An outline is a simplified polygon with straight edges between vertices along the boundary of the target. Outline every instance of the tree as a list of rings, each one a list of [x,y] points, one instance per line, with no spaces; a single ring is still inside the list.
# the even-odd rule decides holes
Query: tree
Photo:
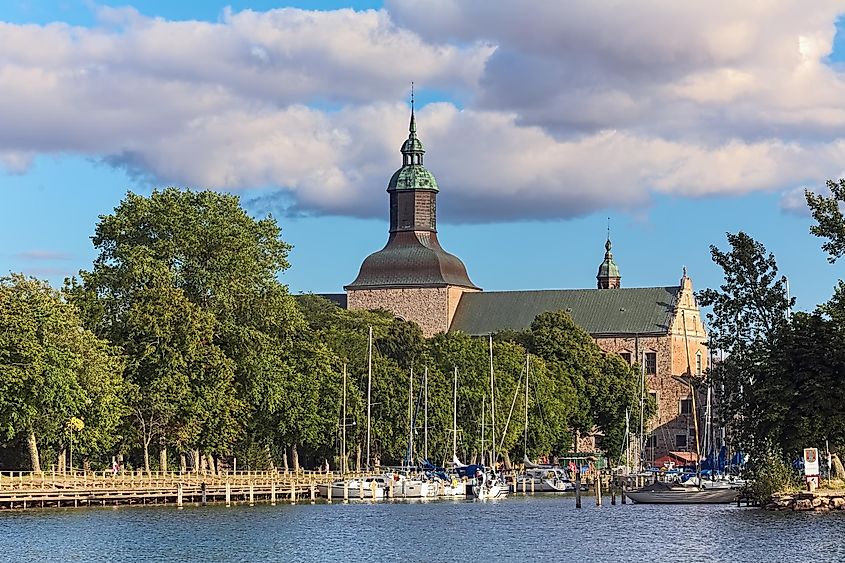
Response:
[[[80,448],[84,453],[98,452],[112,445],[116,425],[122,412],[122,363],[120,357],[107,344],[82,328],[75,309],[45,282],[13,273],[12,277],[0,278],[0,423],[3,434],[8,440],[22,435],[26,437],[32,471],[41,471],[39,441],[55,445],[64,444],[66,423],[73,417],[88,421],[78,436]]]
[[[726,233],[730,249],[727,253],[711,245],[711,254],[714,262],[723,269],[725,281],[718,289],[706,289],[698,293],[698,299],[703,306],[713,308],[707,316],[710,327],[710,348],[724,351],[727,357],[710,371],[715,388],[720,389],[719,408],[723,422],[733,427],[738,445],[751,448],[755,442],[759,444],[782,424],[784,392],[782,381],[775,377],[776,367],[771,360],[779,336],[788,324],[790,309],[794,301],[786,296],[784,277],[779,277],[775,256],[766,251],[765,247],[745,233],[741,232],[736,234]]]
[[[827,253],[829,262],[833,263],[845,254],[845,217],[840,206],[845,202],[845,178],[838,181],[828,180],[826,184],[831,193],[830,197],[815,193],[809,190],[805,190],[805,196],[812,215],[817,224],[810,227],[811,233],[816,236],[828,239],[821,247]]]
[[[256,393],[274,373],[289,371],[285,365],[298,333],[305,326],[298,308],[276,275],[288,267],[287,255],[291,247],[281,240],[279,227],[272,217],[255,220],[242,209],[238,197],[209,191],[197,192],[168,188],[144,197],[130,192],[111,215],[101,216],[92,241],[99,253],[91,272],[81,272],[83,286],[72,285],[75,301],[84,308],[86,321],[97,333],[130,350],[133,382],[138,393],[135,404],[144,406],[147,414],[137,419],[146,443],[167,429],[169,443],[210,453],[230,451],[237,437],[269,433],[271,429],[256,427],[255,414],[262,398]],[[178,327],[180,317],[190,322]]]

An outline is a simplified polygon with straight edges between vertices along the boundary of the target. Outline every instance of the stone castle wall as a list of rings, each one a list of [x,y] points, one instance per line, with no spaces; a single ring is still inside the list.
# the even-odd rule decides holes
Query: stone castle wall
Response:
[[[371,309],[382,308],[405,320],[416,322],[421,328],[425,337],[430,337],[438,333],[447,331],[456,310],[462,294],[467,291],[476,291],[456,286],[448,286],[440,288],[395,288],[373,289],[351,289],[347,291],[347,308],[352,309]]]

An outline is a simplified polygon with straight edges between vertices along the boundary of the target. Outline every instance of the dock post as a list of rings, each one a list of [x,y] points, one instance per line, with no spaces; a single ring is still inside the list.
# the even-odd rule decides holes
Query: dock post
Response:
[[[599,473],[594,480],[595,485],[595,489],[596,505],[600,507],[602,504],[602,483],[601,474]]]
[[[295,478],[291,477],[290,494],[290,503],[291,505],[295,505],[296,501],[296,485]]]
[[[534,495],[535,493],[535,481],[532,477],[531,482],[531,494]]]
[[[611,501],[611,505],[616,505],[616,481],[615,479],[610,482]]]
[[[359,496],[359,500],[363,500],[364,498],[364,480],[362,477],[358,482]]]
[[[310,502],[311,504],[315,504],[315,485],[313,481],[310,484]]]
[[[330,479],[327,485],[326,495],[327,497],[327,503],[330,504],[332,503],[332,492],[333,494],[332,487],[332,482]]]
[[[625,481],[622,481],[620,491],[621,500],[621,504],[626,504],[625,483]]]
[[[580,471],[577,471],[575,477],[575,493],[576,509],[581,509],[581,475]]]
[[[231,485],[228,479],[225,485],[225,503],[227,507],[231,506]]]
[[[373,501],[377,500],[376,495],[377,488],[377,484],[375,481],[371,481],[370,484],[371,497],[372,501]]]
[[[254,506],[254,486],[252,482],[250,482],[249,487],[249,506]]]
[[[527,480],[526,482],[527,477],[523,477],[522,484],[522,494],[525,495],[527,494]]]
[[[276,504],[276,485],[274,479],[271,483],[271,506],[275,506]]]
[[[206,507],[207,503],[207,485],[204,481],[201,484],[201,505]]]
[[[181,509],[183,506],[183,485],[184,484],[180,483],[177,486],[177,507]]]
[[[349,499],[349,484],[347,480],[344,480],[343,489],[343,502],[344,504],[348,503]]]

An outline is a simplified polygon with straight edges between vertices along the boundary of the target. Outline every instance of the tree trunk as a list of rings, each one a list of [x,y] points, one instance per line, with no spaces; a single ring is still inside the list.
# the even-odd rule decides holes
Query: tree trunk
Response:
[[[151,475],[150,463],[149,452],[149,444],[145,441],[143,450],[144,458],[144,468],[147,475]]]
[[[28,430],[27,440],[27,444],[30,457],[31,467],[32,471],[40,473],[41,469],[38,448],[35,433],[31,426]]]
[[[207,457],[207,462],[210,474],[213,476],[217,475],[216,474],[216,469],[215,460],[213,454],[208,454]]]
[[[356,447],[356,472],[360,472],[361,470],[361,463],[362,453],[360,444],[359,443]]]
[[[287,474],[289,470],[288,457],[288,448],[286,447],[284,448],[283,449],[283,463],[284,473]]]
[[[193,469],[194,473],[199,474],[201,469],[200,453],[198,449],[192,450],[192,455]]]
[[[187,472],[187,461],[186,456],[184,452],[180,452],[180,473],[183,474]]]
[[[291,447],[291,455],[293,470],[298,473],[300,468],[299,464],[299,460],[297,444],[295,442]]]
[[[161,445],[159,455],[159,468],[161,472],[166,473],[168,469],[167,449],[165,445]]]
[[[66,473],[67,453],[66,449],[62,449],[58,455],[57,464],[57,472],[63,475]]]

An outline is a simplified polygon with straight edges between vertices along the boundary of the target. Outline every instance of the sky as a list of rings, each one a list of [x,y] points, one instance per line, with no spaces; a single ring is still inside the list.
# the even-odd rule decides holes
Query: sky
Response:
[[[197,1],[5,0],[0,5],[0,273],[22,272],[60,285],[65,277],[90,268],[96,253],[90,239],[99,216],[111,213],[128,191],[147,194],[157,187],[207,188],[238,194],[245,208],[257,218],[272,212],[293,248],[290,268],[280,276],[293,292],[338,292],[355,277],[362,260],[387,242],[387,181],[401,163],[400,146],[407,135],[410,82],[415,84],[418,133],[426,148],[426,166],[438,179],[439,238],[445,248],[463,260],[474,283],[487,290],[594,287],[609,225],[623,287],[676,285],[685,266],[696,288],[717,287],[723,277],[710,258],[709,245],[726,248],[725,232],[746,231],[774,253],[800,309],[809,310],[830,297],[843,266],[829,263],[809,229],[812,222],[803,199],[804,188],[824,192],[826,180],[845,177],[845,0],[738,2],[731,0],[686,1],[395,0],[346,2]]]

